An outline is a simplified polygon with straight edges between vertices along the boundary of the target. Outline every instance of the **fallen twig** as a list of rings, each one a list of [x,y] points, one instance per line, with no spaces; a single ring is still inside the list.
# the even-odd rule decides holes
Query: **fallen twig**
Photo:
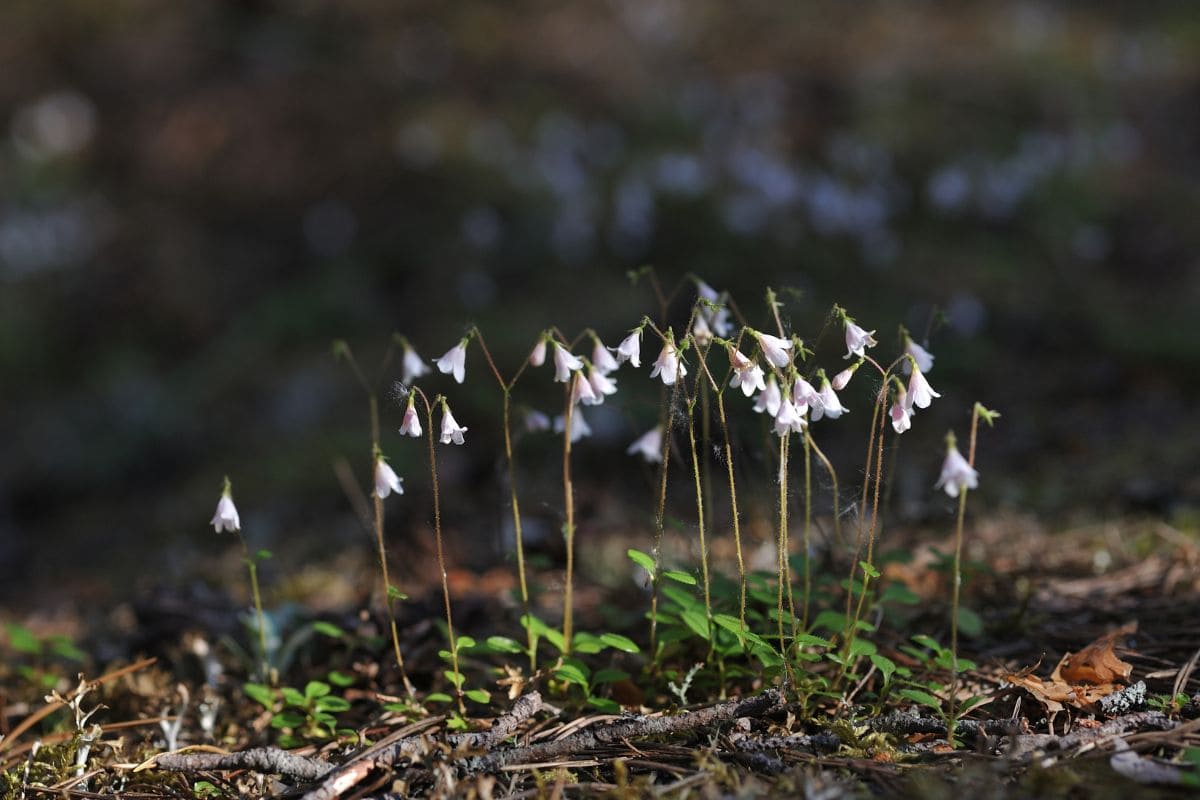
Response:
[[[170,771],[196,772],[201,771],[221,771],[247,769],[259,772],[283,775],[304,780],[316,780],[331,770],[332,765],[322,760],[293,754],[277,748],[264,747],[225,754],[203,753],[169,753],[158,756],[154,761],[155,766]]]
[[[760,695],[740,699],[669,717],[641,717],[625,722],[594,728],[558,740],[502,750],[485,756],[468,759],[464,766],[466,773],[495,771],[509,764],[540,761],[572,754],[610,744],[622,743],[626,739],[660,735],[670,735],[700,729],[716,723],[726,722],[742,717],[757,717],[781,703],[781,693],[775,689],[770,689]]]

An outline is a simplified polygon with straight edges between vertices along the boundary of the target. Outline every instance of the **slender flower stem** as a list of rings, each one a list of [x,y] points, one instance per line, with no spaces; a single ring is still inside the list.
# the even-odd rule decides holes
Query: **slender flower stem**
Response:
[[[511,393],[513,388],[529,361],[524,361],[510,382],[505,382],[498,369],[479,329],[474,327],[473,332],[478,340],[485,359],[501,388],[503,397],[503,429],[507,474],[510,492],[510,503],[513,521],[520,593],[525,620],[531,619],[531,608],[527,580],[523,538],[523,529],[517,490],[515,461],[511,427]],[[538,639],[532,625],[526,624],[526,631],[531,674],[536,671]]]
[[[239,527],[237,534],[243,548],[245,562],[248,568],[251,586],[252,596],[255,608],[259,639],[260,663],[263,678],[274,681],[269,668],[265,618],[257,574],[257,564],[255,559],[251,554],[243,534]]]
[[[732,520],[740,588],[739,609],[739,618],[742,628],[746,627],[747,580],[741,538],[739,513],[729,431],[723,398],[724,390],[716,392],[719,421],[721,426],[724,442],[725,458],[730,496]]]
[[[811,595],[811,534],[812,512],[812,486],[811,463],[812,459],[811,440],[806,429],[803,439],[804,444],[805,504],[805,514],[803,532],[804,566],[803,583],[803,597],[801,629],[807,632],[809,620]]]
[[[951,627],[951,681],[949,690],[948,719],[948,739],[951,746],[956,747],[955,733],[957,718],[957,695],[959,678],[958,655],[958,637],[961,582],[961,557],[964,535],[965,512],[969,488],[962,486],[960,492],[956,521],[954,566],[952,590]],[[977,403],[973,410],[968,451],[968,464],[974,468],[978,426],[981,406]]]
[[[415,689],[407,674],[399,641],[398,626],[392,601],[392,586],[390,581],[384,534],[384,509],[382,499],[373,492],[373,526],[377,547],[383,586],[383,599],[395,656],[402,681],[409,697],[415,696]],[[348,344],[339,341],[335,351],[345,357],[352,372],[367,394],[369,409],[370,439],[373,463],[380,455],[381,428],[378,401],[374,387],[360,368]],[[392,349],[390,344],[380,367],[381,372],[391,358]]]
[[[810,432],[806,429],[805,434],[808,445],[824,466],[831,479],[833,524],[834,524],[834,541],[841,543],[841,519],[839,487],[837,473],[830,461],[812,438]]]
[[[571,479],[570,459],[571,455],[571,438],[575,403],[572,397],[571,386],[572,382],[568,381],[566,387],[566,408],[564,418],[563,445],[563,460],[562,465],[565,515],[564,532],[566,544],[566,567],[562,631],[564,641],[563,654],[569,655],[572,648],[573,624],[573,582],[574,560],[574,538],[575,530],[573,485]]]
[[[706,614],[706,621],[710,644],[710,655],[713,647],[712,633],[713,627],[713,620],[710,585],[705,532],[705,507],[695,433],[694,415],[695,401],[687,403],[689,443],[695,485],[704,595]]]
[[[788,507],[787,486],[789,437],[786,433],[780,440],[779,491],[779,526],[777,534],[777,607],[778,617],[777,622],[780,654],[786,653],[783,623],[785,590],[790,592],[790,571],[787,558],[788,554]]]
[[[452,669],[455,675],[455,693],[460,713],[465,713],[462,686],[462,674],[459,668],[458,647],[453,625],[451,603],[444,552],[440,510],[440,487],[438,475],[435,444],[435,431],[433,419],[433,409],[439,400],[445,401],[439,396],[431,403],[423,392],[414,387],[425,406],[427,421],[427,439],[433,498],[436,553],[442,588],[451,656]]]
[[[650,643],[652,664],[657,664],[658,656],[657,635],[659,584],[661,569],[661,555],[665,524],[665,507],[669,472],[671,432],[674,422],[674,407],[680,381],[676,381],[670,392],[664,392],[663,431],[659,491],[655,522],[655,535],[653,551],[654,562],[654,571],[651,582]]]

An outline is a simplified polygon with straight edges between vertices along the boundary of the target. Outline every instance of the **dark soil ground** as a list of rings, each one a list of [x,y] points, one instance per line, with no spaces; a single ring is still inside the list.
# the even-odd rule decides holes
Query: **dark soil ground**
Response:
[[[650,668],[644,654],[610,651],[583,657],[593,669],[620,668],[630,676],[594,693],[618,704],[617,714],[601,713],[554,673],[553,649],[543,644],[541,672],[531,677],[525,656],[485,653],[463,657],[469,686],[490,689],[491,703],[471,703],[462,722],[450,703],[409,704],[380,620],[366,611],[372,566],[353,560],[301,575],[269,594],[290,653],[275,680],[298,689],[288,717],[287,694],[252,700],[250,638],[238,631],[236,590],[199,584],[142,598],[95,624],[88,613],[30,618],[10,629],[3,674],[3,797],[401,797],[722,796],[887,797],[1182,796],[1199,786],[1200,734],[1200,542],[1156,519],[1130,519],[1050,532],[1028,518],[994,517],[971,526],[965,603],[979,618],[959,647],[975,666],[964,673],[958,698],[983,697],[959,726],[959,747],[950,749],[944,721],[933,709],[884,687],[882,673],[861,657],[841,683],[831,660],[814,660],[790,682],[745,656],[699,672],[683,699],[669,686],[706,655],[699,638],[668,645],[660,668]],[[917,528],[888,531],[888,546],[906,558],[884,558],[882,588],[908,602],[878,608],[877,651],[911,674],[911,685],[947,684],[948,672],[911,645],[913,634],[947,641],[947,582],[937,554],[952,547]],[[401,607],[400,630],[406,665],[421,698],[448,688],[437,651],[443,646],[438,587],[432,582]],[[498,631],[520,638],[508,569],[482,574],[452,573],[457,629],[481,640]],[[644,598],[635,592],[590,588],[581,593],[579,629],[622,632],[645,647]],[[1076,653],[1109,634],[1110,655],[1133,670],[1107,688],[1077,681],[1053,708],[1051,672],[1066,653]],[[595,574],[630,542],[607,541],[581,558]],[[329,686],[336,726],[313,724],[321,692],[310,681]],[[550,589],[536,610],[550,619],[558,594]],[[533,582],[552,589],[561,574],[542,570]],[[421,553],[408,565],[420,573]]]

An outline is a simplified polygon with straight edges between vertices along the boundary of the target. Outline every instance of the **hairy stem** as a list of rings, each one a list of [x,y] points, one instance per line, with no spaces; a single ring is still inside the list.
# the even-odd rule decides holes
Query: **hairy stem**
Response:
[[[719,389],[716,393],[719,420],[724,440],[724,448],[731,505],[731,510],[740,588],[739,611],[739,619],[742,626],[746,626],[745,612],[746,614],[747,584],[744,558],[741,539],[739,515],[729,429],[723,399],[724,391]]]
[[[663,420],[662,451],[658,500],[655,522],[655,535],[653,551],[654,567],[651,584],[650,646],[652,663],[656,664],[658,658],[657,635],[657,612],[661,566],[661,554],[665,523],[665,508],[670,458],[670,445],[672,428],[674,421],[674,404],[677,394],[679,382],[677,380],[671,390],[664,393],[664,403],[666,407],[660,416]]]
[[[564,533],[566,545],[566,568],[562,630],[564,642],[563,653],[569,655],[572,647],[573,625],[573,581],[574,559],[574,536],[575,532],[573,490],[570,465],[571,449],[571,431],[573,422],[574,406],[571,389],[571,381],[568,381],[566,393],[566,409],[564,417],[563,448],[563,460],[562,464],[565,514]]]
[[[257,564],[255,559],[250,553],[244,537],[239,528],[237,532],[243,548],[245,562],[249,573],[253,602],[255,607],[259,641],[260,665],[264,679],[269,679],[274,684],[269,668],[265,617],[263,609],[257,571]]]
[[[713,621],[705,529],[705,507],[695,433],[694,416],[694,402],[690,402],[687,407],[688,411],[688,427],[690,451],[695,485],[701,558],[703,586],[706,614],[706,621],[709,637],[711,655]]]
[[[805,513],[803,532],[804,569],[803,580],[803,596],[801,629],[807,632],[809,620],[811,595],[811,544],[812,498],[811,453],[811,441],[806,429],[804,437]]]
[[[455,685],[455,693],[460,713],[465,713],[465,704],[463,700],[462,677],[459,667],[457,640],[453,626],[451,601],[445,560],[440,510],[440,487],[437,466],[433,417],[433,406],[422,393],[421,397],[425,404],[427,413],[428,449],[433,497],[436,553],[442,588],[451,656],[452,669],[456,676]]]

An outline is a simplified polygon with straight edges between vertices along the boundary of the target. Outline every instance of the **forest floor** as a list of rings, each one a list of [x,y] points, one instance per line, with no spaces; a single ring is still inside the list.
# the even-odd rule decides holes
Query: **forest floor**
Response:
[[[399,640],[418,700],[410,700],[381,617],[364,612],[371,564],[341,565],[295,578],[271,604],[276,673],[254,680],[253,638],[236,621],[244,600],[217,586],[164,590],[107,617],[113,629],[97,634],[60,617],[10,620],[1,677],[0,796],[7,798],[354,797],[680,797],[757,796],[946,798],[1184,796],[1200,789],[1200,538],[1158,520],[1130,519],[1050,531],[1029,518],[994,517],[973,524],[968,550],[958,681],[949,675],[946,540],[929,547],[926,531],[889,531],[890,556],[880,555],[879,602],[851,659],[816,622],[791,670],[755,657],[730,629],[708,639],[680,623],[692,601],[664,590],[663,655],[655,665],[647,656],[646,593],[589,587],[579,593],[577,629],[585,632],[573,659],[563,659],[544,633],[537,673],[529,673],[510,571],[450,574],[465,684],[472,697],[461,715],[442,670],[448,667],[440,589],[434,580],[399,606]],[[964,713],[953,748],[947,740],[946,713],[951,696]],[[750,605],[770,627],[770,587],[763,579]],[[533,583],[552,588],[562,571],[534,569]],[[814,602],[828,589],[836,609],[836,580],[815,581]],[[598,550],[582,558],[594,571],[604,555]],[[409,571],[433,576],[416,555]]]

